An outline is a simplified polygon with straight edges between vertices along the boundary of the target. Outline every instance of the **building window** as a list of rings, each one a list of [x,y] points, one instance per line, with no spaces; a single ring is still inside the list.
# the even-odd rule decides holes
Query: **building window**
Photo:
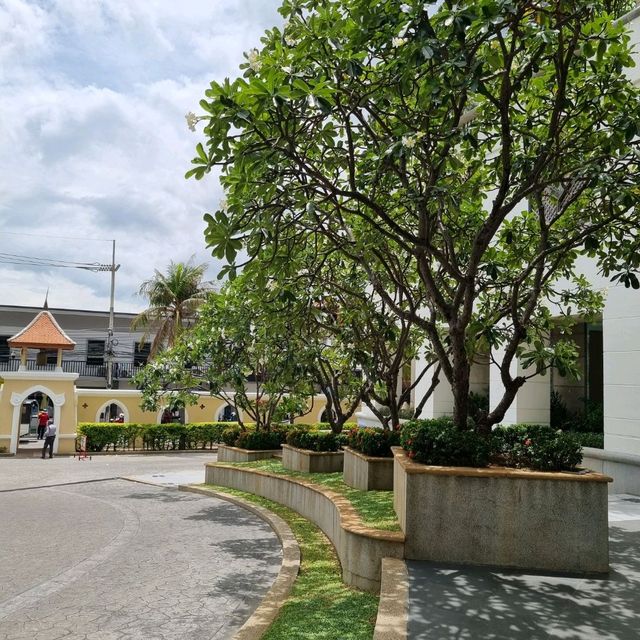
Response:
[[[141,344],[136,341],[134,349],[134,366],[142,366],[146,365],[149,357],[151,344],[149,342],[145,342]]]
[[[89,365],[104,365],[105,341],[103,340],[87,340],[87,354],[86,363]]]
[[[0,362],[8,362],[10,359],[10,349],[7,341],[10,336],[0,336]]]

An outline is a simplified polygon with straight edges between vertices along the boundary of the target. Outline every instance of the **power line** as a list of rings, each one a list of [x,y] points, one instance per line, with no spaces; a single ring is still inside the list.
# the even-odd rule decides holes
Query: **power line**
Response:
[[[51,235],[47,233],[46,237],[51,238],[67,240],[74,240],[87,241],[87,240],[99,242],[113,242],[109,239],[97,238],[78,237],[68,236],[61,236]],[[0,235],[11,235],[21,237],[32,237],[42,239],[42,234],[17,233],[17,232],[0,231]]]
[[[114,268],[113,265],[94,262],[93,263],[85,262],[80,262],[50,258],[40,258],[36,256],[30,256],[0,252],[0,263],[27,266],[43,267],[66,268],[73,268],[94,271],[110,271]]]

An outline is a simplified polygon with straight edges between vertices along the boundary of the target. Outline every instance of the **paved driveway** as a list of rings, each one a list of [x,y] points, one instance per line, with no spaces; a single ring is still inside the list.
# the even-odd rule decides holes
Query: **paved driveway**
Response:
[[[202,479],[202,463],[212,455],[180,456],[123,456],[79,462],[69,458],[0,460],[0,640],[94,639],[99,640],[152,639],[219,639],[231,637],[253,611],[271,585],[281,566],[281,548],[275,535],[266,524],[251,513],[226,502],[194,494],[182,493],[170,487],[151,486],[112,477],[120,475],[135,476],[168,484]]]

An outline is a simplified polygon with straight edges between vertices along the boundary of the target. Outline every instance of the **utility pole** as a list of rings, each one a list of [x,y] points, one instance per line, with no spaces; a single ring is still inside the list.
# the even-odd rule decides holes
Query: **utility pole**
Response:
[[[109,269],[111,273],[110,301],[109,314],[109,321],[107,337],[106,352],[106,363],[107,367],[106,374],[106,385],[107,389],[111,389],[113,385],[113,352],[114,342],[113,338],[114,322],[114,309],[115,287],[115,274],[121,265],[115,263],[115,238],[112,242],[112,261]]]

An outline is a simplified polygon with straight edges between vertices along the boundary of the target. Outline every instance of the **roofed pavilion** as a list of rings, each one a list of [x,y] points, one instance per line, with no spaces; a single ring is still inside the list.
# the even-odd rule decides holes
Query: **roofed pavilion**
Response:
[[[62,351],[67,350],[73,350],[76,344],[62,329],[53,316],[47,309],[43,309],[26,327],[7,340],[9,347],[21,349],[21,369],[26,369],[28,349],[39,349],[44,352],[53,350],[57,351],[57,357],[56,368],[62,369]]]

